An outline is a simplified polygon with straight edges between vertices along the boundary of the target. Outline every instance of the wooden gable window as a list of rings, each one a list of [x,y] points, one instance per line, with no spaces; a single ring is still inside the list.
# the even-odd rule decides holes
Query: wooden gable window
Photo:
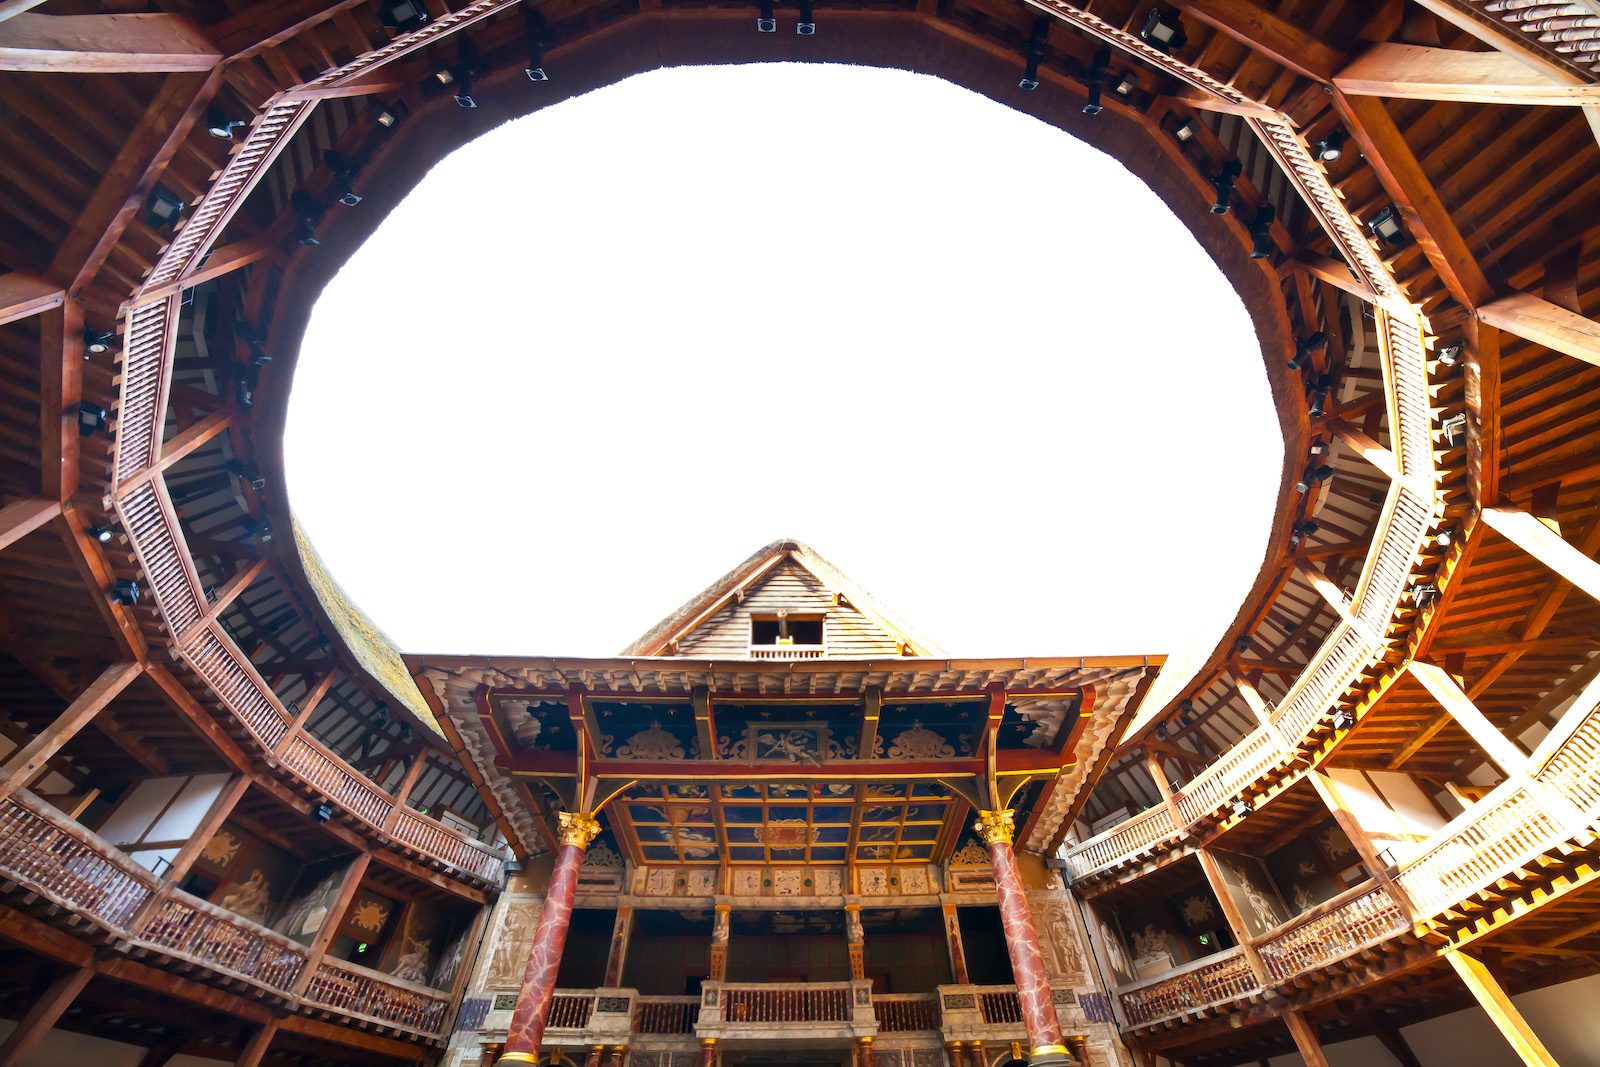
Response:
[[[824,645],[825,616],[819,615],[794,615],[781,611],[774,614],[759,614],[751,616],[750,645],[752,649],[782,648],[796,646],[818,649]]]

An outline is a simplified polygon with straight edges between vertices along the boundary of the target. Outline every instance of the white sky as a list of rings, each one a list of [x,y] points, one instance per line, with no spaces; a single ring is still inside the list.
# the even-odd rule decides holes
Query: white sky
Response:
[[[352,258],[315,307],[296,372],[285,445],[293,507],[337,580],[404,651],[610,656],[759,546],[783,536],[807,542],[954,656],[1178,652],[1217,641],[1262,562],[1281,450],[1253,328],[1229,284],[1161,201],[1117,162],[1053,128],[943,81],[904,72],[834,66],[771,65],[656,71],[509,123],[444,159]]]

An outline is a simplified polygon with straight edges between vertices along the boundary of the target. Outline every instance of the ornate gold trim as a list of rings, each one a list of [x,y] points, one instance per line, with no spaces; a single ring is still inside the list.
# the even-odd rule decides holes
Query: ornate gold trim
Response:
[[[1011,845],[1014,835],[1014,811],[1002,808],[994,810],[977,810],[977,820],[973,827],[986,845],[1004,844]]]
[[[564,846],[570,845],[584,851],[601,830],[599,822],[592,814],[581,812],[557,812],[560,844]]]
[[[1040,1046],[1033,1048],[1030,1054],[1030,1059],[1046,1055],[1059,1055],[1063,1056],[1067,1055],[1068,1049],[1063,1045],[1057,1044]]]
[[[496,1061],[497,1064],[510,1062],[523,1063],[539,1063],[538,1058],[527,1053],[517,1052],[502,1053]]]

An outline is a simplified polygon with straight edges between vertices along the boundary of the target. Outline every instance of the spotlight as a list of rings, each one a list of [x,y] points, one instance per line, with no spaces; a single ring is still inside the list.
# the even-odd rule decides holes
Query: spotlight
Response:
[[[1443,549],[1448,549],[1452,544],[1457,533],[1453,527],[1445,527],[1438,532],[1435,537],[1435,543],[1438,548]]]
[[[1191,724],[1194,707],[1192,700],[1185,700],[1180,703],[1177,717],[1177,721],[1180,727],[1187,727]]]
[[[1249,232],[1252,240],[1251,259],[1261,259],[1270,257],[1278,250],[1272,234],[1272,227],[1275,221],[1275,208],[1270,204],[1266,204],[1256,215],[1252,221]]]
[[[1086,83],[1087,91],[1087,100],[1083,108],[1083,113],[1090,116],[1099,114],[1103,109],[1101,101],[1102,92],[1111,57],[1110,47],[1101,47],[1093,56]]]
[[[1313,150],[1316,158],[1320,161],[1327,163],[1334,162],[1341,158],[1346,136],[1344,132],[1336,128],[1332,130],[1323,138],[1315,143]]]
[[[339,152],[333,149],[327,149],[323,155],[323,160],[340,191],[339,203],[348,206],[357,206],[362,199],[353,189],[353,181],[359,170]]]
[[[525,34],[529,51],[529,60],[524,72],[530,81],[541,82],[549,79],[543,68],[543,51],[547,38],[547,25],[543,13],[536,8],[525,4]]]
[[[1443,420],[1442,428],[1446,442],[1450,447],[1459,447],[1465,444],[1467,439],[1467,417],[1464,412]]]
[[[1198,133],[1199,126],[1195,118],[1191,117],[1184,120],[1174,131],[1175,138],[1181,143],[1186,143]]]
[[[380,21],[386,26],[398,32],[407,32],[417,29],[426,23],[429,17],[425,7],[421,0],[386,0],[380,7],[379,13]]]
[[[1114,93],[1125,98],[1131,97],[1132,93],[1138,88],[1139,84],[1134,75],[1130,72],[1124,73],[1113,88]]]
[[[1166,740],[1168,731],[1165,721],[1156,723],[1154,732],[1158,740]]]
[[[760,12],[757,24],[758,33],[775,33],[777,28],[774,10],[774,0],[760,0]]]
[[[1314,457],[1320,456],[1326,454],[1328,450],[1328,445],[1320,438],[1314,439],[1309,447],[1309,454]]]
[[[1356,721],[1354,715],[1347,710],[1343,709],[1339,709],[1333,716],[1332,721],[1333,728],[1337,731],[1344,731],[1348,730],[1354,726]]]
[[[206,127],[209,134],[216,139],[232,141],[234,129],[246,126],[246,122],[229,118],[223,109],[213,104],[207,111]]]
[[[1303,494],[1309,491],[1311,486],[1325,481],[1334,474],[1332,466],[1327,465],[1311,465],[1306,468],[1296,486],[1297,491]]]
[[[1187,37],[1180,18],[1176,13],[1157,7],[1151,11],[1140,33],[1141,38],[1164,54],[1170,54],[1175,50],[1183,48],[1187,43]]]
[[[1242,655],[1250,650],[1251,644],[1251,637],[1247,634],[1241,634],[1235,639],[1234,646],[1236,654]]]
[[[314,232],[324,216],[324,210],[320,202],[314,195],[303,189],[296,189],[291,196],[291,204],[296,216],[298,226],[296,239],[300,245],[313,247],[321,244]]]
[[[398,99],[393,102],[382,107],[376,117],[377,123],[386,129],[393,129],[409,113],[409,107],[403,99]]]
[[[91,538],[97,542],[103,544],[109,543],[114,536],[114,532],[111,528],[103,526],[96,526],[88,528],[87,532]]]
[[[1248,801],[1242,797],[1235,799],[1232,805],[1232,813],[1235,818],[1242,819],[1251,813],[1252,808]]]
[[[236,336],[248,345],[254,366],[262,366],[272,362],[272,358],[264,347],[266,337],[265,330],[260,326],[244,321],[235,322],[234,331]]]
[[[258,520],[248,516],[242,524],[247,535],[258,539],[264,544],[270,544],[273,539],[273,532],[269,523],[264,520]]]
[[[319,822],[326,822],[330,820],[335,812],[332,803],[326,800],[322,800],[311,812],[313,819]]]
[[[115,340],[115,334],[110,332],[103,333],[86,326],[83,332],[85,356],[104,354],[110,350]]]
[[[1418,610],[1424,610],[1436,602],[1439,596],[1439,591],[1436,585],[1429,583],[1419,583],[1412,586],[1409,592],[1410,598]]]
[[[473,85],[472,75],[469,70],[461,69],[455,73],[455,89],[453,95],[454,99],[458,106],[464,109],[474,109],[478,106],[472,93]]]
[[[389,709],[389,705],[384,701],[378,701],[374,708],[374,721],[377,727],[381,729],[386,726],[390,722]]]
[[[235,398],[237,406],[245,411],[253,408],[253,387],[247,379],[240,379],[235,382]]]
[[[141,588],[137,581],[129,579],[118,579],[110,588],[107,595],[113,603],[124,606],[133,606],[140,600]]]
[[[1458,341],[1439,347],[1437,354],[1438,361],[1445,367],[1453,368],[1461,362],[1464,352],[1464,344]]]
[[[146,203],[145,219],[148,224],[159,229],[164,229],[174,227],[182,215],[186,205],[179,196],[163,185],[157,184],[151,191]]]
[[[1320,528],[1319,524],[1312,520],[1297,520],[1292,526],[1290,540],[1291,546],[1297,546],[1307,537],[1313,536]]]
[[[1308,413],[1312,418],[1321,418],[1325,413],[1332,385],[1331,376],[1325,374],[1316,379],[1313,386]]]
[[[1314,352],[1324,349],[1328,342],[1328,335],[1321,330],[1308,336],[1295,339],[1296,353],[1287,363],[1289,370],[1298,370],[1307,365],[1310,357]]]
[[[410,724],[402,721],[399,725],[399,735],[400,739],[403,744],[409,744],[412,739],[412,730]]]
[[[799,0],[799,19],[796,25],[796,34],[803,36],[810,36],[815,34],[815,25],[812,0]]]
[[[1019,82],[1019,88],[1025,91],[1032,91],[1038,88],[1038,69],[1043,56],[1051,20],[1050,16],[1041,16],[1035,21],[1027,46],[1025,71]]]
[[[226,468],[227,470],[250,484],[253,489],[264,490],[267,484],[266,479],[255,465],[248,465],[237,459],[227,461]]]
[[[1231,160],[1223,166],[1220,173],[1210,179],[1216,194],[1214,203],[1211,209],[1212,214],[1226,214],[1229,210],[1235,184],[1242,172],[1242,164],[1237,160]]]
[[[88,437],[105,429],[108,417],[107,409],[91,402],[81,402],[78,409],[78,428],[81,437]]]
[[[1410,238],[1404,227],[1396,207],[1390,206],[1385,208],[1372,218],[1368,225],[1370,233],[1383,243],[1396,248],[1410,244]]]

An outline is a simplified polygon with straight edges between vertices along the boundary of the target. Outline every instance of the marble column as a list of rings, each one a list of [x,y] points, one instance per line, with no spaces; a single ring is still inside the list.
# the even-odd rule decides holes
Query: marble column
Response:
[[[856,1061],[857,1067],[873,1067],[873,1036],[860,1036],[855,1039]]]
[[[710,971],[709,977],[711,981],[724,981],[726,977],[726,962],[730,934],[731,904],[715,904],[715,918],[710,953],[709,967]]]
[[[590,1046],[585,1063],[585,1067],[602,1067],[602,1062],[606,1047],[603,1043]]]
[[[963,1056],[964,1043],[960,1041],[949,1041],[945,1045],[949,1067],[965,1067]]]
[[[717,1038],[711,1037],[699,1038],[701,1052],[700,1067],[715,1067],[717,1059]]]
[[[967,1042],[967,1050],[969,1061],[968,1067],[987,1067],[987,1053],[981,1040]]]
[[[608,1062],[608,1067],[624,1067],[627,1051],[627,1046],[618,1044],[610,1047],[610,1056]]]
[[[498,1063],[537,1063],[570,919],[578,873],[586,849],[600,830],[599,822],[591,814],[560,812],[558,816],[560,827],[560,845],[533,941],[514,1012]]]
[[[998,903],[1009,956],[1017,988],[1019,1004],[1030,1045],[1029,1062],[1035,1067],[1066,1067],[1069,1062],[1025,891],[1013,851],[1014,815],[1010,809],[977,812],[976,830],[989,849],[999,898]]]
[[[846,903],[845,907],[849,962],[852,980],[864,980],[864,933],[861,920],[859,903]]]

